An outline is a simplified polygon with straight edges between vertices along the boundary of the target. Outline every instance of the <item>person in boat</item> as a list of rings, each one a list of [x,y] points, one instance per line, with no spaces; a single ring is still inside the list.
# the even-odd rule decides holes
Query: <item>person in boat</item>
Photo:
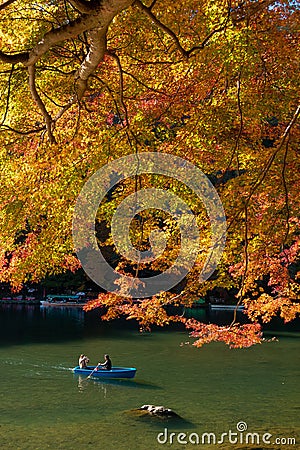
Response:
[[[111,370],[112,368],[112,363],[110,359],[108,354],[105,354],[104,357],[105,360],[104,363],[98,363],[98,365],[100,369]]]
[[[86,355],[82,354],[81,354],[79,358],[79,365],[81,369],[83,369],[87,368],[87,365],[89,361],[89,359]]]

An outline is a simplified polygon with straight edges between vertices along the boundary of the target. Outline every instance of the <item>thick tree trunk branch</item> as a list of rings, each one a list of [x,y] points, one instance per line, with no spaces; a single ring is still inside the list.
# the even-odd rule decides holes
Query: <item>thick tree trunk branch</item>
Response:
[[[82,13],[78,18],[64,25],[45,33],[42,39],[28,52],[21,52],[17,54],[7,54],[0,51],[0,60],[6,63],[12,64],[21,63],[28,68],[29,76],[29,85],[32,97],[38,106],[44,118],[50,141],[55,142],[52,129],[53,125],[71,105],[81,100],[87,87],[87,81],[90,75],[94,72],[98,65],[103,59],[106,49],[106,34],[109,26],[114,17],[124,9],[130,6],[134,0],[70,0],[71,4]],[[59,112],[54,119],[52,119],[37,91],[35,81],[35,65],[46,52],[59,43],[73,38],[83,33],[87,31],[90,42],[89,52],[74,76],[75,80],[75,94],[71,97],[69,101]],[[2,5],[7,5],[13,0],[9,0]]]
[[[89,15],[83,14],[82,16],[73,21],[68,24],[62,26],[57,29],[52,30],[46,33],[43,38],[29,53],[28,61],[24,64],[27,66],[33,65],[52,47],[61,42],[66,41],[77,36],[82,33],[96,27],[100,23],[105,21],[97,15]],[[105,27],[107,29],[107,23]],[[110,22],[112,18],[108,21]]]
[[[99,64],[103,58],[107,48],[106,45],[106,38],[107,28],[94,29],[89,31],[88,34],[90,41],[89,51],[85,59],[81,65],[78,71],[78,77],[82,80],[86,81],[91,74],[92,74]]]
[[[0,5],[0,11],[3,10],[11,4],[15,2],[17,0],[8,0],[6,1]]]
[[[13,54],[9,54],[3,53],[0,49],[0,60],[4,62],[4,63],[13,64],[21,63],[25,63],[27,62],[29,57],[29,53],[28,52]]]
[[[91,6],[88,2],[80,0],[68,0],[69,3],[76,9],[82,13],[89,13],[91,10]]]
[[[102,60],[106,51],[106,37],[107,29],[96,29],[89,31],[88,36],[90,39],[90,44],[89,51],[85,59],[78,70],[75,75],[75,94],[71,97],[69,101],[59,112],[55,117],[53,121],[57,121],[64,113],[68,109],[74,104],[82,99],[87,87],[87,81],[90,75],[94,72],[98,65]]]
[[[88,1],[84,0],[68,0],[71,5],[76,9],[82,13],[86,13],[87,14],[91,12],[96,8],[94,7],[99,7],[101,4],[101,0],[92,0]]]
[[[52,132],[52,119],[47,110],[37,91],[36,87],[35,78],[35,66],[33,65],[28,67],[29,79],[29,84],[30,90],[32,97],[41,111],[45,121],[46,127],[49,137],[50,142],[55,142],[55,139]]]
[[[124,9],[130,6],[134,0],[105,0],[101,2],[87,2],[95,5],[88,14],[83,14],[76,19],[60,27],[47,32],[43,37],[30,52],[19,53],[14,55],[12,54],[6,54],[0,51],[0,60],[12,64],[20,62],[27,66],[33,65],[51,48],[60,42],[66,41],[77,36],[82,33],[96,28],[106,30],[114,17]]]

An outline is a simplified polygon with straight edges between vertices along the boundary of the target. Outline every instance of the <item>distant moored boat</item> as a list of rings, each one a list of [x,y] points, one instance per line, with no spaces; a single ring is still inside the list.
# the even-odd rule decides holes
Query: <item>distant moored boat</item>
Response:
[[[82,307],[87,301],[83,295],[75,294],[76,295],[72,295],[48,294],[45,300],[40,301],[40,305],[43,306],[73,306]]]

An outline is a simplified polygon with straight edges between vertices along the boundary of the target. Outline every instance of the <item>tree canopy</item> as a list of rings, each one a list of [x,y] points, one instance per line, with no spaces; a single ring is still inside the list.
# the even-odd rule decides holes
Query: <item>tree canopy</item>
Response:
[[[26,282],[39,282],[47,275],[80,268],[72,240],[72,220],[75,203],[82,187],[93,173],[110,161],[125,155],[149,152],[167,153],[186,159],[204,172],[218,191],[227,217],[227,239],[221,262],[211,278],[201,284],[198,277],[209,247],[210,231],[207,213],[188,187],[160,175],[139,174],[117,185],[99,206],[97,224],[99,244],[116,270],[136,276],[143,271],[150,274],[162,272],[177,255],[180,244],[176,222],[169,215],[147,210],[136,216],[131,227],[132,243],[140,249],[149,249],[149,234],[154,227],[164,231],[169,241],[163,256],[150,263],[130,265],[114,248],[109,226],[115,209],[126,196],[142,187],[167,188],[184,199],[196,215],[201,237],[201,253],[179,292],[160,292],[150,299],[137,302],[116,294],[104,293],[88,307],[104,305],[108,308],[105,318],[113,318],[122,314],[138,320],[143,328],[183,318],[167,316],[164,304],[190,304],[216,287],[234,291],[252,322],[245,326],[233,323],[229,328],[189,321],[185,324],[193,330],[196,345],[220,339],[232,346],[248,346],[261,340],[260,322],[267,322],[279,314],[286,322],[294,319],[299,311],[299,124],[299,3],[294,1],[250,0],[242,1],[172,0],[53,0],[49,1],[7,0],[0,4],[0,90],[1,94],[0,151],[1,174],[0,199],[0,281],[9,282],[16,291]]]

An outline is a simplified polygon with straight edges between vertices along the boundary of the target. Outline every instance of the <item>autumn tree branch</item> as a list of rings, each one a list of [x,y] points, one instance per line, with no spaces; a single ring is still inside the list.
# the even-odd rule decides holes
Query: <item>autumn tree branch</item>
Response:
[[[6,130],[10,131],[16,134],[18,134],[22,136],[27,136],[31,134],[34,134],[45,131],[45,126],[34,129],[29,130],[25,131],[19,130],[12,127],[8,125],[4,124],[0,127]]]
[[[276,3],[276,0],[264,0],[260,2],[247,3],[247,6],[245,1],[239,2],[238,6],[233,8],[229,7],[229,13],[232,20],[233,24],[237,24],[237,23],[246,21],[247,22],[254,16],[261,12],[264,9]]]
[[[157,2],[157,0],[153,0],[150,6],[149,7],[150,10],[154,8],[154,7]]]
[[[6,119],[8,112],[10,99],[11,89],[11,83],[12,77],[14,70],[15,65],[12,65],[9,76],[8,81],[8,87],[6,101],[6,105],[4,115],[1,122],[0,126],[2,126],[4,123]]]
[[[284,237],[282,247],[286,242],[289,234],[290,228],[290,224],[289,222],[290,216],[289,195],[286,177],[287,157],[289,145],[289,138],[286,143],[286,146],[283,160],[282,175],[282,180],[284,189],[285,197],[286,220],[286,232]]]
[[[171,37],[174,42],[176,47],[184,58],[188,58],[191,54],[197,50],[203,49],[211,38],[217,33],[223,31],[226,27],[228,23],[230,16],[230,12],[229,10],[224,22],[219,27],[212,30],[204,39],[199,45],[193,47],[188,50],[185,50],[180,43],[179,39],[175,32],[165,25],[155,16],[151,10],[156,2],[152,2],[150,7],[145,6],[140,0],[135,0],[134,4],[143,12],[163,31]]]
[[[119,112],[119,107],[118,103],[115,98],[113,94],[112,90],[107,83],[105,83],[102,79],[95,75],[93,75],[93,78],[97,79],[104,87],[107,91],[109,94],[111,98],[113,103],[114,103],[117,113],[120,115]]]
[[[135,5],[153,21],[158,27],[172,38],[176,46],[176,47],[183,56],[183,57],[187,58],[189,55],[187,51],[181,46],[179,39],[175,33],[168,27],[161,22],[152,12],[150,7],[145,6],[140,0],[135,0],[134,5]]]
[[[247,206],[249,203],[253,195],[257,189],[263,182],[276,156],[282,148],[288,137],[293,126],[296,122],[300,113],[300,105],[298,105],[291,120],[285,130],[279,143],[279,144],[274,152],[270,157],[263,171],[261,178],[255,182],[250,192],[245,204]]]
[[[225,180],[224,179],[226,173],[230,168],[234,157],[236,154],[238,159],[238,155],[237,152],[239,147],[239,143],[242,135],[244,124],[243,117],[243,113],[241,101],[241,73],[242,75],[241,69],[238,74],[237,87],[237,105],[239,117],[239,129],[236,139],[235,137],[235,141],[231,156],[226,168],[220,181],[221,183]]]
[[[32,97],[41,111],[45,121],[46,127],[48,133],[49,139],[51,143],[55,143],[55,139],[52,132],[52,119],[38,93],[36,86],[35,79],[35,75],[36,71],[35,69],[35,65],[33,65],[28,67],[29,79],[29,86]]]
[[[270,157],[265,167],[261,177],[253,186],[244,204],[245,222],[244,238],[245,242],[244,248],[245,264],[240,289],[238,294],[239,300],[237,304],[238,308],[243,299],[245,284],[249,263],[249,253],[248,249],[249,245],[249,234],[248,211],[249,203],[254,193],[264,180],[276,156],[286,142],[286,146],[284,156],[284,162],[282,172],[282,177],[285,193],[286,221],[287,227],[282,247],[287,239],[289,232],[289,221],[290,215],[288,197],[288,193],[285,176],[286,162],[288,147],[288,143],[291,129],[296,122],[300,113],[300,106],[299,104],[291,120],[285,130],[280,141],[280,142],[275,151]],[[234,310],[234,318],[230,326],[230,327],[234,324],[236,320],[237,308]],[[289,261],[288,256],[284,249],[283,249],[288,265]]]
[[[21,63],[28,68],[29,76],[29,85],[32,97],[38,106],[44,118],[50,141],[55,142],[52,127],[54,122],[58,120],[71,105],[81,100],[86,90],[88,79],[103,59],[106,49],[106,36],[109,25],[115,16],[133,3],[133,0],[70,0],[71,5],[77,8],[82,14],[75,19],[59,27],[46,32],[40,41],[29,51],[12,54],[8,54],[0,51],[0,60],[6,63],[13,64]],[[35,65],[47,51],[61,42],[69,40],[85,32],[88,32],[89,44],[89,51],[79,68],[74,75],[75,81],[75,93],[64,107],[59,112],[54,119],[52,119],[38,93],[35,82]]]
[[[125,115],[125,122],[128,127],[128,113],[126,105],[124,101],[124,83],[123,70],[120,59],[115,53],[109,52],[109,55],[112,56],[115,60],[118,68],[119,74],[119,98],[120,104],[122,107],[124,111]]]
[[[264,181],[277,155],[280,151],[286,142],[289,137],[292,128],[295,124],[300,114],[300,105],[298,105],[294,113],[292,118],[286,128],[280,140],[278,145],[275,150],[270,156],[263,169],[258,177],[252,186],[250,191],[244,203],[242,210],[237,211],[237,212],[234,216],[230,222],[227,227],[227,232],[240,215],[242,211],[244,211],[248,206],[254,194],[258,188]]]
[[[0,11],[2,11],[3,10],[11,4],[15,2],[17,0],[8,0],[6,1],[0,5]]]

